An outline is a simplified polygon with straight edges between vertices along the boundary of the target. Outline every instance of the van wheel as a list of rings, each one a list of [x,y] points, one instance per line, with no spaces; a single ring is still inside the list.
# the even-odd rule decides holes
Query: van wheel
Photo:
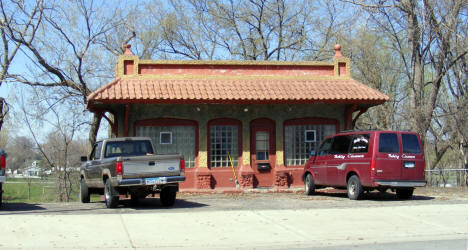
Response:
[[[166,207],[173,206],[175,202],[176,198],[176,190],[170,187],[166,187],[162,189],[160,195],[160,202],[162,206]]]
[[[399,188],[397,189],[396,190],[396,195],[398,199],[411,199],[413,195],[414,188]]]
[[[313,178],[311,174],[307,174],[305,178],[304,185],[305,183],[305,193],[306,195],[310,195],[314,194],[315,190],[315,186]]]
[[[363,192],[363,188],[358,177],[359,176],[353,175],[348,179],[347,188],[347,194],[349,199],[353,200],[357,200],[361,198]]]
[[[119,199],[119,196],[116,190],[111,186],[111,182],[110,179],[107,179],[105,183],[104,193],[105,203],[107,208],[113,208],[117,207]]]
[[[90,201],[90,196],[88,187],[83,178],[80,181],[80,199],[82,203],[89,203]]]

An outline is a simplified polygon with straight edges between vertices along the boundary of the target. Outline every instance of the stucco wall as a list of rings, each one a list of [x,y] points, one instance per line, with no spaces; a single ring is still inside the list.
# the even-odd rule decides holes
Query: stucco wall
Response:
[[[188,119],[197,121],[199,126],[199,151],[198,158],[200,167],[207,167],[207,122],[212,119],[221,118],[232,118],[240,120],[243,126],[242,135],[243,139],[242,165],[250,165],[250,121],[257,118],[269,118],[276,121],[276,157],[277,165],[284,165],[283,138],[283,124],[285,120],[307,117],[316,117],[337,119],[340,123],[340,130],[343,129],[344,121],[344,105],[337,104],[291,105],[276,104],[254,105],[236,105],[214,104],[193,105],[177,104],[162,104],[158,105],[148,104],[135,104],[130,106],[129,119],[129,136],[134,136],[134,122],[140,120],[159,118],[171,118]],[[118,118],[119,130],[119,136],[123,136],[124,113],[122,110]]]

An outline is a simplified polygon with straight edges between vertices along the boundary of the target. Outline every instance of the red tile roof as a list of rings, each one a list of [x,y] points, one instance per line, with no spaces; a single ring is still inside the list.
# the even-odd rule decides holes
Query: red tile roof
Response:
[[[89,106],[96,102],[103,103],[318,103],[365,103],[377,105],[386,101],[390,98],[384,94],[350,78],[313,78],[309,79],[287,78],[201,78],[164,79],[154,78],[149,79],[119,78],[91,93],[88,98]]]

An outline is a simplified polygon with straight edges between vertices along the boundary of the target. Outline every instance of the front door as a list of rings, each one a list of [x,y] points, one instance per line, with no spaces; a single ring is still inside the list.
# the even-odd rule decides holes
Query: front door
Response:
[[[257,119],[251,122],[250,146],[251,154],[251,166],[255,173],[254,183],[254,187],[273,187],[274,171],[276,160],[276,153],[275,122],[272,120],[263,118],[261,119]]]

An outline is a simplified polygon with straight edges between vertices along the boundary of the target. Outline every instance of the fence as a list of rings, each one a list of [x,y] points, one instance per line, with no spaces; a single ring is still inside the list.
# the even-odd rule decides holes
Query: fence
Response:
[[[453,187],[468,186],[468,169],[436,169],[432,170],[426,170],[426,176],[427,186],[449,187]]]

